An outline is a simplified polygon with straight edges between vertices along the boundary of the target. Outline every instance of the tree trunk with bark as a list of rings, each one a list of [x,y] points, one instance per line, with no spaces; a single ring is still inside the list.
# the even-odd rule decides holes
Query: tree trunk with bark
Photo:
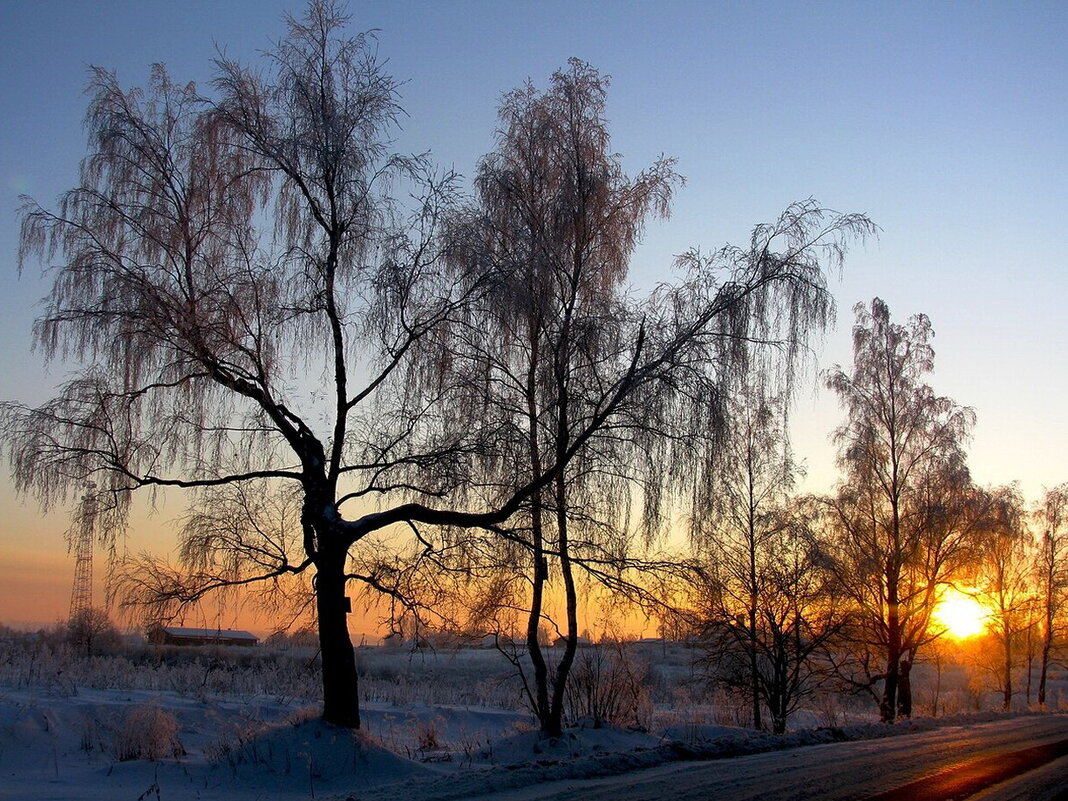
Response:
[[[552,700],[548,719],[542,721],[543,733],[553,737],[560,736],[563,731],[563,713],[567,684],[576,653],[578,629],[577,616],[577,593],[569,551],[567,509],[566,477],[561,472],[556,481],[557,523],[560,564],[565,593],[566,624],[564,652],[555,672],[552,691]]]
[[[550,707],[548,689],[548,666],[539,639],[539,629],[542,616],[544,588],[547,578],[547,563],[541,543],[540,535],[536,535],[536,542],[532,582],[532,595],[531,608],[528,615],[526,637],[528,652],[533,668],[533,691],[529,699],[532,704],[532,710],[544,729],[544,721],[548,719]]]
[[[1012,651],[1011,632],[1005,631],[1003,639],[1004,659],[1003,710],[1008,711],[1011,707],[1011,703],[1013,694],[1012,671],[1013,656]]]
[[[749,493],[748,527],[749,574],[748,578],[749,586],[748,623],[750,674],[752,701],[752,709],[754,728],[758,730],[763,728],[761,718],[761,687],[758,663],[757,645],[758,641],[757,620],[758,591],[756,569],[757,552],[755,518],[756,512],[753,500],[754,492],[753,487],[752,470],[749,470],[748,495]]]
[[[342,550],[338,552],[321,553],[316,561],[315,589],[318,617],[322,668],[323,696],[323,721],[342,727],[359,729],[361,725],[359,706],[358,679],[353,648],[347,624],[350,602],[346,595],[346,579],[345,574],[346,552]]]
[[[905,658],[900,661],[900,668],[897,709],[899,718],[911,718],[912,710],[913,701],[912,696],[910,675],[913,663],[912,659]]]
[[[1037,701],[1040,706],[1045,707],[1046,703],[1046,693],[1049,661],[1052,647],[1051,634],[1049,626],[1049,622],[1047,619],[1047,631],[1044,637],[1041,653],[1040,668],[1040,673],[1038,687]]]
[[[880,714],[882,722],[893,722],[896,716],[900,673],[900,662],[903,654],[896,580],[891,580],[888,601],[887,630],[887,655],[883,694],[880,704]]]

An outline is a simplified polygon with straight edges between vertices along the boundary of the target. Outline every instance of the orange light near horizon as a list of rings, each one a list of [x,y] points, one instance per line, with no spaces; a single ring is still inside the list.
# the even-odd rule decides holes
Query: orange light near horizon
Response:
[[[964,639],[984,633],[990,611],[973,597],[954,589],[947,589],[941,596],[933,612],[935,622],[944,627],[949,635],[956,639]]]

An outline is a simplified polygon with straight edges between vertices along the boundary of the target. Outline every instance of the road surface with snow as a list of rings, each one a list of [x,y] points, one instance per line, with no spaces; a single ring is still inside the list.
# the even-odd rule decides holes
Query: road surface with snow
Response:
[[[938,798],[969,798],[979,801],[1068,799],[1068,759],[1063,748],[1068,737],[1068,717],[1059,715],[1030,717],[944,728],[929,732],[877,740],[821,745],[706,762],[673,763],[633,773],[597,779],[560,781],[476,797],[483,801],[655,801],[742,801],[746,799],[769,801],[828,801],[875,798],[919,801],[916,782],[932,783],[942,777]],[[961,784],[975,769],[1005,762],[1009,756],[1038,746],[1050,746],[1044,750],[1051,759],[991,786]]]

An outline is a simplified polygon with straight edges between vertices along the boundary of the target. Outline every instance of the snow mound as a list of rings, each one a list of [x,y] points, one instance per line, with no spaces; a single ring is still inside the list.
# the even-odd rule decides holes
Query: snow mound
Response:
[[[490,764],[428,781],[416,778],[371,794],[359,794],[360,801],[383,801],[401,798],[411,801],[450,801],[494,793],[509,791],[558,780],[603,777],[656,766],[674,758],[672,748],[662,745],[661,738],[644,732],[632,731],[610,726],[596,727],[589,721],[580,721],[579,726],[565,731],[561,737],[547,738],[537,731],[522,732],[494,740],[478,754],[478,761]]]
[[[373,702],[363,706],[361,714],[365,728],[377,735],[381,743],[393,751],[421,762],[447,759],[468,765],[481,760],[478,755],[495,739],[505,734],[529,728],[529,715],[512,711],[474,707],[410,704],[401,707]]]
[[[89,690],[65,698],[37,697],[32,691],[14,690],[0,695],[0,798],[74,798],[92,801],[132,798],[197,799],[204,801],[261,801],[265,799],[302,799],[340,793],[356,793],[419,777],[437,778],[438,771],[391,752],[370,735],[324,724],[316,718],[317,710],[294,710],[256,698],[195,700],[164,692]]]
[[[240,736],[232,743],[217,743],[210,760],[217,769],[228,768],[233,778],[244,784],[250,783],[278,789],[323,788],[368,788],[436,774],[433,769],[391,752],[366,733],[333,726],[314,717],[315,712],[295,713],[286,721],[266,725]]]
[[[660,738],[644,732],[627,730],[612,726],[595,726],[591,720],[580,720],[576,726],[565,731],[561,737],[546,738],[538,731],[523,732],[495,740],[479,753],[480,761],[501,765],[515,765],[532,762],[543,766],[601,754],[620,753],[655,748],[661,743]]]
[[[726,739],[746,737],[753,735],[752,730],[729,726],[708,724],[679,724],[665,727],[661,733],[665,740],[689,743],[706,743]]]

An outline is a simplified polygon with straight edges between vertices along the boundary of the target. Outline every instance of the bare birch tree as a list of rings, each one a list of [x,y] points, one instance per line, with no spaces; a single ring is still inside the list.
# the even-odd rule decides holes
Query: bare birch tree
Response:
[[[1048,670],[1054,647],[1061,642],[1066,625],[1065,612],[1068,607],[1068,484],[1063,484],[1046,492],[1042,502],[1034,514],[1035,523],[1041,533],[1036,568],[1036,574],[1042,620],[1040,655],[1040,673],[1037,701],[1043,707],[1046,703]]]
[[[406,521],[491,524],[506,519],[520,498],[503,499],[504,507],[457,513],[473,438],[453,427],[428,424],[448,417],[444,386],[423,382],[421,343],[466,301],[444,272],[437,233],[451,197],[450,179],[437,177],[423,159],[391,156],[388,139],[400,113],[396,82],[384,73],[368,36],[344,37],[345,15],[329,0],[312,0],[303,19],[288,18],[288,34],[268,55],[263,73],[221,59],[212,100],[190,85],[175,84],[160,66],[145,89],[124,90],[110,72],[93,70],[87,119],[90,151],[81,168],[81,181],[52,212],[27,199],[23,216],[21,264],[36,256],[55,259],[53,287],[34,336],[45,357],[80,361],[82,371],[39,409],[5,404],[3,421],[16,487],[51,507],[93,480],[98,531],[107,539],[122,533],[133,494],[170,489],[185,491],[194,509],[184,530],[182,570],[149,559],[125,571],[139,599],[171,609],[219,588],[312,572],[322,660],[325,721],[353,728],[360,724],[356,669],[348,628],[348,584],[353,578],[388,593],[398,593],[399,573],[375,553],[363,555],[369,535]],[[247,500],[259,491],[299,499],[299,514],[284,533],[263,523]],[[392,182],[400,182],[418,198],[409,215],[390,195]],[[477,278],[465,290],[480,291]]]
[[[1001,660],[995,672],[1001,682],[1002,709],[1010,710],[1014,693],[1013,672],[1020,662],[1019,651],[1028,633],[1036,623],[1035,614],[1036,609],[1032,567],[1034,562],[1033,542],[1021,496],[1015,486],[997,487],[992,491],[988,522],[989,528],[981,566],[981,591],[984,602],[992,611],[988,619],[988,626],[998,643]]]
[[[697,513],[693,527],[699,549],[710,552],[715,585],[716,619],[724,619],[734,647],[748,654],[750,682],[747,691],[751,702],[754,728],[763,729],[761,712],[764,700],[760,669],[760,603],[764,587],[766,557],[787,529],[783,508],[799,471],[790,451],[785,410],[780,402],[769,400],[760,385],[747,382],[737,398],[727,405],[727,424],[732,431],[717,459],[717,477],[710,509]]]
[[[809,499],[795,499],[773,507],[761,506],[752,530],[735,531],[736,541],[717,543],[710,566],[706,618],[706,655],[701,662],[711,669],[711,679],[752,697],[755,728],[762,728],[761,708],[767,706],[773,733],[784,733],[789,717],[826,677],[826,663],[821,654],[845,622],[843,607],[835,598],[827,556],[812,529],[814,503]],[[737,512],[745,523],[749,516],[744,510]]]
[[[869,687],[881,680],[884,687],[879,701],[882,720],[893,721],[899,712],[899,690],[920,645],[930,639],[929,625],[939,586],[950,581],[957,566],[971,554],[974,525],[969,520],[968,479],[963,446],[975,419],[972,411],[936,394],[925,381],[934,364],[931,321],[924,315],[915,315],[904,325],[892,323],[886,303],[876,298],[869,308],[860,303],[855,307],[854,364],[851,375],[836,367],[826,380],[844,405],[848,420],[835,432],[845,478],[836,497],[828,503],[841,591],[853,599],[858,615],[853,631],[861,647],[881,650],[880,667],[862,659],[866,678],[858,684]],[[906,694],[905,714],[910,712],[911,700]]]
[[[627,297],[626,282],[632,254],[649,216],[665,213],[678,180],[671,160],[662,160],[630,180],[610,148],[605,110],[607,80],[588,65],[573,59],[543,93],[530,84],[504,97],[495,151],[483,160],[477,178],[478,200],[457,224],[454,260],[462,275],[492,273],[499,277],[454,342],[450,355],[474,390],[468,408],[489,409],[500,439],[496,460],[486,464],[485,484],[509,495],[516,486],[541,481],[550,465],[562,465],[544,491],[531,494],[521,516],[496,534],[507,544],[506,570],[520,557],[528,568],[517,575],[527,582],[526,643],[532,674],[527,685],[531,704],[546,734],[560,734],[568,674],[574,660],[578,635],[576,570],[614,590],[642,596],[641,584],[624,580],[626,568],[637,565],[641,541],[649,542],[659,530],[666,505],[684,488],[697,493],[707,448],[721,430],[722,400],[729,386],[748,373],[754,346],[779,345],[790,364],[809,332],[824,326],[831,309],[822,270],[840,262],[847,239],[872,232],[871,223],[863,216],[831,214],[811,202],[791,206],[777,222],[756,228],[749,248],[725,248],[707,259],[694,251],[679,261],[690,275],[679,285],[664,284],[642,303]],[[546,595],[553,572],[560,576],[563,598],[562,655],[552,667],[538,637],[548,613]]]

